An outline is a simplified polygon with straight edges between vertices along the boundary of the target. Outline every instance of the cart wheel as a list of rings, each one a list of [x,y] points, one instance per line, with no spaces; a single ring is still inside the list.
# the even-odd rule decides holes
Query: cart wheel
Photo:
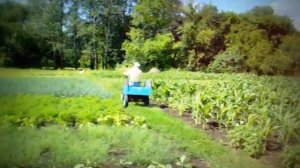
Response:
[[[123,107],[126,107],[124,108],[128,107],[128,95],[124,95],[123,93],[123,99],[122,97],[123,101],[122,99],[123,103]]]
[[[144,103],[145,106],[149,106],[149,96],[145,96],[143,99]]]

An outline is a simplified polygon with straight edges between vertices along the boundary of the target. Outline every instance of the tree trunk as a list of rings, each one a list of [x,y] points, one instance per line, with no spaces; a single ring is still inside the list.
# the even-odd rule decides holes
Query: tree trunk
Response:
[[[59,3],[60,20],[59,21],[60,25],[59,26],[59,35],[58,44],[60,45],[59,48],[60,64],[60,69],[63,69],[63,64],[64,56],[63,45],[62,47],[63,41],[63,21],[64,13],[63,8],[64,10],[64,4],[63,0],[60,0]]]
[[[112,4],[111,0],[109,2],[109,3],[107,20],[105,31],[105,45],[104,52],[103,65],[103,69],[107,69],[107,65],[108,51],[109,40],[110,34],[110,23],[111,7]]]
[[[94,15],[93,20],[93,55],[94,65],[94,69],[98,69],[98,61],[97,48],[95,31],[96,22],[96,18]]]
[[[74,63],[76,71],[78,68],[78,54],[79,56],[78,51],[78,42],[76,37],[77,35],[77,30],[75,26],[74,28],[74,33],[73,31],[74,35],[73,47],[74,59]]]
[[[109,20],[106,27],[105,40],[105,50],[103,62],[103,69],[107,69],[107,64],[108,50],[109,41],[110,31],[110,25]]]

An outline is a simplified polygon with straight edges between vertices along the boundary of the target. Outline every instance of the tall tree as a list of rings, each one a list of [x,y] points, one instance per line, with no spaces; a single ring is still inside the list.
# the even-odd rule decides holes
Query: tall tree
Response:
[[[73,55],[72,64],[75,66],[76,70],[79,66],[80,53],[81,47],[81,42],[80,44],[81,39],[78,34],[80,26],[81,21],[80,14],[79,9],[80,11],[80,0],[69,0],[69,5],[70,5],[68,13],[68,25],[65,27],[67,27],[71,42],[71,45],[70,45],[73,49],[72,54]]]
[[[288,17],[284,16],[279,16],[274,14],[274,10],[269,6],[258,6],[256,7],[255,7],[244,15],[248,20],[250,24],[257,25],[258,30],[259,29],[264,29],[267,34],[268,39],[273,43],[274,47],[278,47],[278,45],[280,45],[282,37],[295,32],[295,29],[293,25],[291,20]]]
[[[49,42],[51,44],[52,48],[53,58],[55,62],[55,66],[58,67],[63,68],[64,56],[64,35],[63,31],[64,21],[64,0],[47,0],[47,5],[45,9],[45,20],[47,27],[45,31],[48,36]]]
[[[31,32],[27,27],[26,22],[30,14],[28,8],[24,5],[11,2],[0,3],[0,64],[3,66],[31,67],[35,67],[39,66],[41,60],[40,55],[44,54],[43,50],[44,46],[40,46],[44,42],[38,43],[39,38],[34,36]]]
[[[102,62],[102,68],[106,70],[109,64],[111,65],[121,61],[122,59],[122,54],[120,50],[121,45],[125,38],[126,38],[125,33],[126,29],[129,24],[129,20],[127,16],[126,15],[126,10],[129,1],[123,0],[110,0],[106,3],[104,3],[104,6],[103,19],[105,27],[104,29],[105,35],[104,52]]]
[[[215,46],[212,45],[213,40],[216,36],[217,33],[216,28],[219,25],[218,14],[216,7],[210,5],[206,5],[201,8],[199,4],[195,5],[190,3],[183,8],[183,22],[179,29],[181,33],[181,39],[183,43],[185,48],[189,52],[188,64],[188,68],[192,70],[196,70],[204,66],[209,64],[212,56],[211,52]]]
[[[172,65],[172,52],[173,38],[171,34],[176,17],[179,16],[180,1],[176,0],[141,0],[135,7],[132,15],[133,19],[132,22],[132,26],[129,34],[130,41],[128,40],[123,43],[123,49],[125,50],[127,57],[127,61],[137,60],[141,62],[143,65],[150,66],[156,65],[162,68],[168,66]]]
[[[89,0],[82,2],[82,14],[84,18],[84,20],[81,26],[80,34],[84,37],[86,42],[85,50],[85,52],[90,53],[91,53],[90,61],[91,59],[90,67],[93,69],[98,69],[99,55],[100,54],[99,47],[99,46],[102,40],[103,42],[103,36],[102,38],[101,34],[103,31],[103,25],[101,25],[101,15],[103,11],[102,6],[103,0]]]

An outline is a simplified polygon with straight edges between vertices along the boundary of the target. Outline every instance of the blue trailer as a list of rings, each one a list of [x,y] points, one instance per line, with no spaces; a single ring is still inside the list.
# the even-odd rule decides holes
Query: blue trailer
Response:
[[[124,86],[123,85],[121,100],[122,98],[123,106],[126,107],[127,107],[129,103],[129,102],[133,101],[136,102],[140,101],[144,102],[144,105],[148,106],[150,102],[149,99],[150,94],[151,96],[152,90],[151,82],[150,80],[146,80],[143,86],[137,85],[130,86],[128,83],[128,81],[127,80]]]

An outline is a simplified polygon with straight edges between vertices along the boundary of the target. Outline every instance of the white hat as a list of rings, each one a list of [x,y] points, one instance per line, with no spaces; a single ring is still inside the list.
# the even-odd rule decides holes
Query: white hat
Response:
[[[140,64],[138,62],[134,62],[134,67],[140,67]]]

